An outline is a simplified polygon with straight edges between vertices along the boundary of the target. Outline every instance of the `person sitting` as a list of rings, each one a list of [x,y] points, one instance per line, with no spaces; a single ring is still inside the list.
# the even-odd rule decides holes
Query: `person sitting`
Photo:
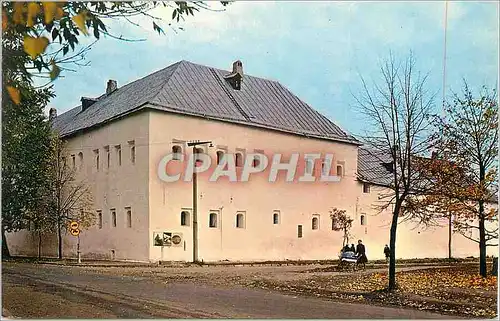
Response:
[[[362,240],[358,240],[358,244],[356,248],[356,254],[358,259],[357,260],[357,264],[362,264],[363,268],[363,270],[365,269],[365,265],[368,261],[366,255],[366,251],[365,247],[362,243]]]
[[[356,252],[356,250],[354,244],[351,244],[351,246],[350,251],[355,252]]]

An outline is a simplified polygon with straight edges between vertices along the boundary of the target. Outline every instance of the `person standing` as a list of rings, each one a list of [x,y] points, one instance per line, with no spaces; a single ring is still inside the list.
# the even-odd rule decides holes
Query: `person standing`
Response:
[[[386,259],[386,263],[390,262],[389,261],[390,253],[390,249],[387,244],[386,244],[384,248],[384,254]]]
[[[368,261],[367,259],[365,246],[362,244],[362,240],[358,240],[358,244],[356,248],[356,254],[358,258],[357,260],[357,264],[362,264],[363,266],[363,270],[365,269],[365,265]]]

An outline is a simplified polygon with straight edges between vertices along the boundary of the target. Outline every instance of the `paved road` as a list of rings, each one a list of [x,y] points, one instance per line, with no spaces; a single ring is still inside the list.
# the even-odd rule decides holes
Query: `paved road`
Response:
[[[216,287],[186,283],[171,282],[162,284],[143,277],[101,275],[96,271],[90,271],[75,267],[70,267],[13,263],[3,263],[2,270],[3,305],[14,317],[29,318],[183,318],[304,318],[311,319],[378,318],[448,318],[441,315],[422,311],[333,302],[321,299],[297,297],[264,290],[233,287]]]

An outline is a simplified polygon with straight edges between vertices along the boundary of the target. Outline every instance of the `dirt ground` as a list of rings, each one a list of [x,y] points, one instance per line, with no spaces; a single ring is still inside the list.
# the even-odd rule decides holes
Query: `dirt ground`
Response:
[[[11,285],[3,293],[39,303],[40,308],[31,316],[45,318],[56,317],[58,310],[77,302],[82,303],[67,317],[87,317],[90,308],[96,318],[152,317],[139,299],[142,287],[148,291],[155,289],[160,296],[170,291],[171,297],[166,297],[166,301],[176,299],[180,307],[194,295],[199,303],[192,308],[200,309],[199,314],[190,314],[185,310],[156,302],[146,301],[148,305],[157,304],[155,317],[259,317],[290,318],[299,317],[312,318],[315,312],[317,318],[340,318],[331,316],[332,311],[342,311],[342,304],[347,304],[343,317],[361,318],[374,316],[411,318],[413,316],[394,308],[406,308],[425,313],[414,317],[421,318],[437,317],[427,312],[470,318],[494,318],[497,314],[497,277],[482,278],[477,275],[478,267],[476,263],[462,263],[434,266],[410,266],[397,268],[398,291],[389,294],[383,290],[387,284],[387,266],[352,272],[339,272],[334,266],[316,265],[288,266],[200,266],[178,267],[152,266],[60,266],[22,263],[10,265],[11,270],[6,279]],[[50,296],[62,291],[60,281],[76,283],[74,294],[67,288],[51,314],[44,311],[44,305],[56,300]],[[363,313],[369,313],[361,316],[349,311],[349,304],[364,304]],[[16,274],[17,266],[24,266],[23,270],[34,283],[13,279],[22,277]],[[23,310],[22,299],[17,302],[9,302],[9,309],[17,312]],[[95,289],[90,296],[88,292],[94,286],[109,287],[109,291],[104,294]],[[317,301],[294,301],[295,310],[290,310],[290,298],[312,299]],[[127,292],[127,297],[118,302],[114,290]],[[300,304],[307,307],[319,303],[317,311],[299,309]],[[249,312],[252,305],[256,309],[262,309],[261,315]],[[44,286],[31,277],[37,273]],[[329,301],[339,305],[334,307],[324,303]],[[283,298],[272,293],[283,293]],[[219,307],[215,310],[211,310],[214,304]],[[60,286],[56,292],[53,285]],[[274,302],[272,307],[268,307],[269,302]],[[42,294],[33,294],[35,290]],[[133,296],[131,290],[138,294]],[[137,304],[130,306],[135,300]]]
[[[6,317],[27,318],[203,318],[306,319],[446,319],[446,315],[411,309],[368,305],[363,303],[341,302],[333,302],[329,299],[293,294],[285,294],[275,290],[240,285],[235,279],[252,280],[262,274],[269,276],[281,269],[234,267],[203,267],[180,269],[157,267],[88,267],[8,262],[2,264],[2,305],[9,313]],[[283,273],[296,273],[294,267],[287,267]]]
[[[127,275],[133,277],[150,277],[158,282],[193,282],[221,286],[229,284],[249,288],[257,288],[277,291],[285,293],[329,299],[334,301],[364,303],[381,306],[405,307],[457,316],[469,317],[492,318],[497,316],[497,278],[490,276],[484,279],[479,276],[477,264],[468,264],[459,263],[450,265],[401,267],[397,269],[397,281],[400,288],[394,294],[383,291],[388,282],[385,268],[368,269],[364,271],[346,272],[338,272],[334,266],[326,267],[322,265],[294,266],[226,266],[170,268],[102,268],[85,268],[96,273]]]

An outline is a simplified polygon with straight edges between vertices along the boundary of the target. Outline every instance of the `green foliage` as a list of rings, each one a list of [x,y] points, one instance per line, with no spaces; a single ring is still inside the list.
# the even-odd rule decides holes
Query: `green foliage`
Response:
[[[50,88],[36,90],[30,84],[22,83],[20,90],[24,98],[18,106],[8,99],[4,99],[2,105],[2,229],[7,232],[16,231],[25,227],[27,222],[35,218],[37,211],[41,208],[46,182],[47,157],[50,151],[50,125],[45,119],[43,111],[48,101],[53,95]],[[5,90],[2,97],[7,97]]]

